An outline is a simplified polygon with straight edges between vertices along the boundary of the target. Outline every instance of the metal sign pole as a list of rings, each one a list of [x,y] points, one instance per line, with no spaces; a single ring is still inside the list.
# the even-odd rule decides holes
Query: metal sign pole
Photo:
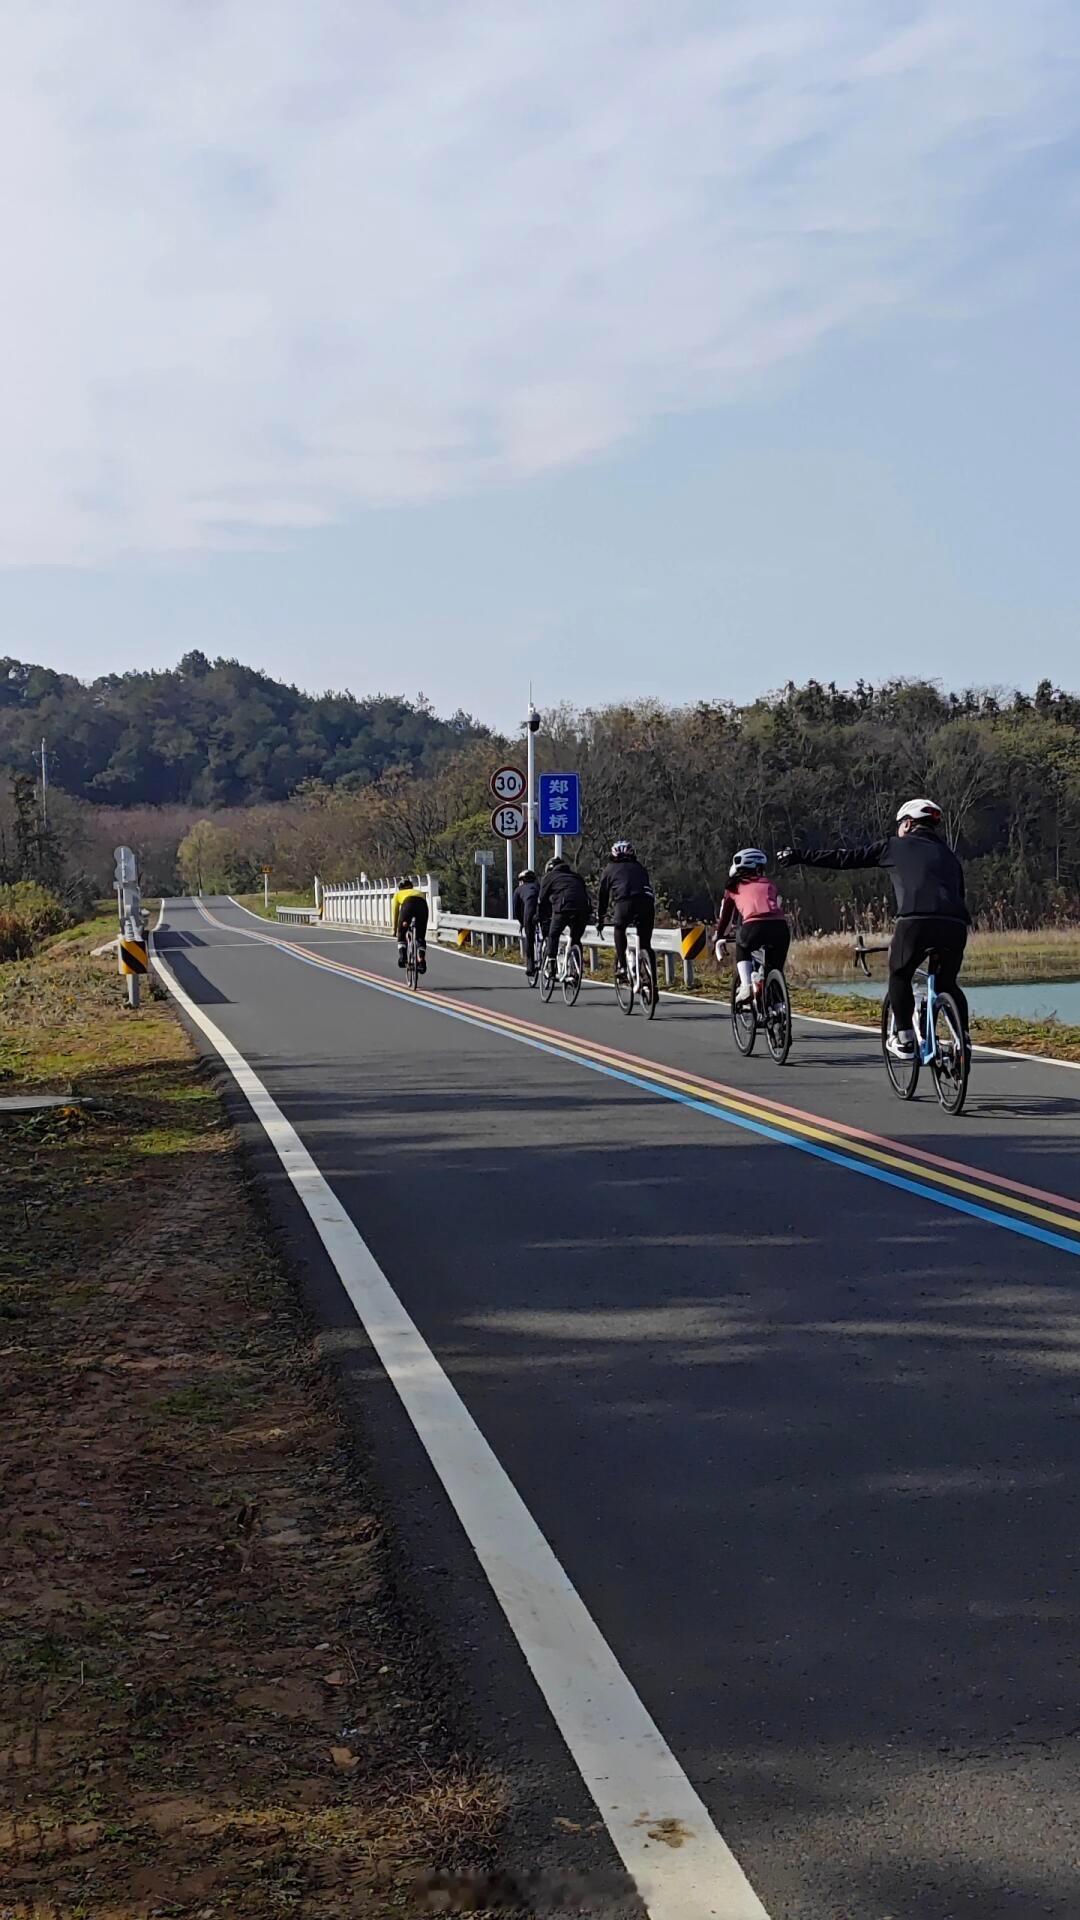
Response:
[[[487,891],[487,864],[483,863],[480,868],[481,883],[480,914],[481,918],[486,917],[487,907],[486,901]]]
[[[513,843],[508,839],[505,843],[505,855],[507,902],[506,912],[508,919],[512,917],[513,911],[512,907],[514,887],[513,864]]]
[[[530,704],[526,730],[527,780],[526,808],[527,812],[527,864],[533,870],[536,865],[536,793],[535,738],[540,719],[533,706],[530,693]]]

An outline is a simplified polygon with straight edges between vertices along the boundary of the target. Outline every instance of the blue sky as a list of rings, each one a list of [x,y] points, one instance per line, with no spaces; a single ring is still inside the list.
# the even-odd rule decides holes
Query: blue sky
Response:
[[[787,680],[929,673],[953,684],[1079,683],[1080,543],[1076,538],[1080,16],[1070,1],[938,0],[934,7],[864,0],[654,8],[631,0],[396,3],[102,0],[111,32],[68,0],[23,15],[0,87],[0,163],[23,187],[0,220],[13,297],[0,317],[8,390],[0,452],[0,617],[5,651],[88,675],[174,661],[189,647],[232,654],[306,685],[401,690],[512,723],[532,679],[540,702],[746,697]]]

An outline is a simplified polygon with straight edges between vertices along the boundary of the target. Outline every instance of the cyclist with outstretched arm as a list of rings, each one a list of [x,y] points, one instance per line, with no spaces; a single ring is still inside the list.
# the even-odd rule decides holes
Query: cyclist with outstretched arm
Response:
[[[941,809],[931,799],[919,798],[904,803],[896,814],[897,832],[867,845],[820,851],[788,850],[780,856],[783,863],[843,871],[880,867],[889,872],[896,900],[896,925],[890,950],[888,995],[896,1032],[887,1044],[898,1057],[910,1059],[915,1052],[913,975],[932,950],[938,955],[937,985],[952,995],[960,1015],[966,1044],[970,1047],[968,1003],[958,981],[970,924],[962,864],[943,836]]]

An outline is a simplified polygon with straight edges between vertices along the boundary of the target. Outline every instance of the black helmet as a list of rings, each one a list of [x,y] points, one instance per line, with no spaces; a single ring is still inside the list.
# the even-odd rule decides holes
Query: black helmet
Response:
[[[520,883],[536,881],[537,875],[535,871],[531,868],[526,868],[521,870],[518,877]]]
[[[557,855],[548,860],[545,867],[545,872],[551,873],[554,870],[567,867],[567,863],[563,856]]]

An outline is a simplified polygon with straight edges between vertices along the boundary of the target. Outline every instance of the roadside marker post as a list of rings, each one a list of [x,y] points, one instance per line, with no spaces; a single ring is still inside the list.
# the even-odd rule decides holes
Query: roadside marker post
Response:
[[[140,998],[139,980],[148,973],[147,951],[135,854],[129,847],[114,848],[114,876],[118,902],[119,936],[117,943],[118,972],[126,978],[128,1005],[138,1010]]]
[[[703,923],[693,923],[680,928],[680,945],[683,964],[684,982],[687,987],[692,987],[694,983],[693,961],[703,952],[706,942],[706,931]]]

